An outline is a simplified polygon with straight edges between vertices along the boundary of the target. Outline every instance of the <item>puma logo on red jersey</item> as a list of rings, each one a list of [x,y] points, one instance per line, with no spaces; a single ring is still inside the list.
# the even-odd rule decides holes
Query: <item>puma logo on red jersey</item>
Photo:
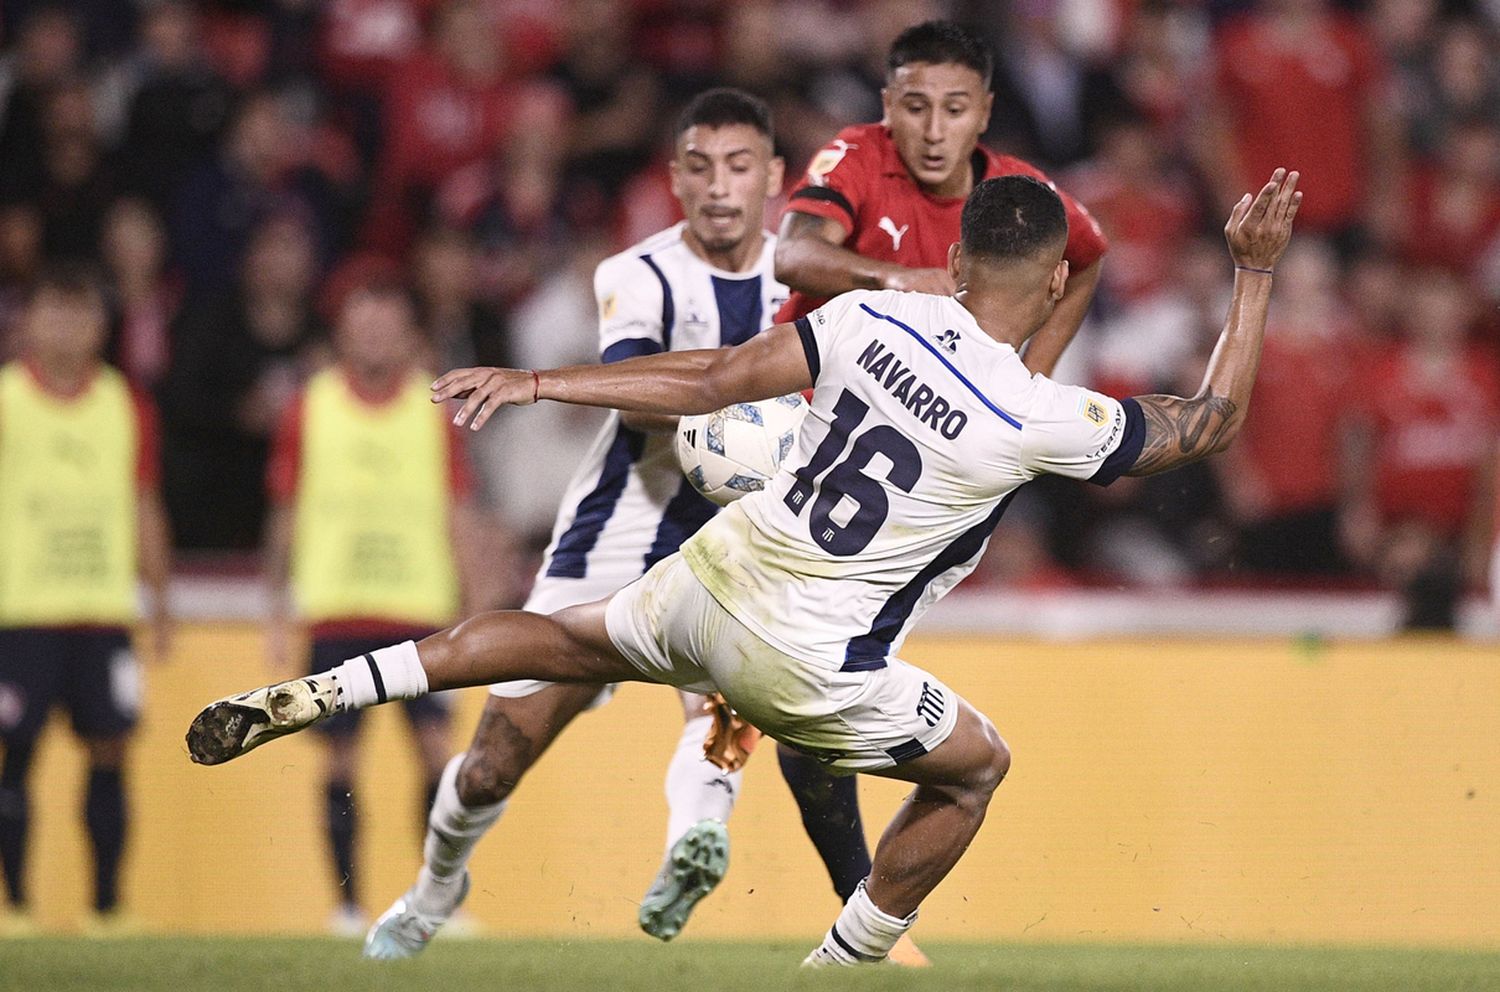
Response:
[[[893,244],[893,251],[899,252],[902,239],[911,225],[907,224],[897,229],[893,220],[887,216],[882,216],[877,226],[892,238]]]

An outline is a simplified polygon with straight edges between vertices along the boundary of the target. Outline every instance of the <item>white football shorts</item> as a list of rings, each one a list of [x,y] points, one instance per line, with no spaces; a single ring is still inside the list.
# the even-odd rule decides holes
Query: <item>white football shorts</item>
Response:
[[[741,716],[768,735],[813,756],[834,771],[844,773],[879,771],[929,752],[948,738],[956,723],[959,699],[946,685],[924,670],[894,658],[881,670],[841,672],[787,655],[760,639],[719,604],[695,576],[680,554],[673,554],[614,596],[606,611],[606,628],[615,648],[650,680],[701,692],[717,688]]]

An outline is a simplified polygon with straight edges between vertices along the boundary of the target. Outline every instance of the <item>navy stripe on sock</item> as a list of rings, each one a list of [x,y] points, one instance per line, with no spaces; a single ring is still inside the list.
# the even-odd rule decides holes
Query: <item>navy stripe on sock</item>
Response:
[[[380,670],[372,654],[366,652],[363,656],[369,667],[372,677],[377,697],[377,703],[384,703],[388,701],[387,693]]]
[[[864,962],[878,962],[881,958],[858,951],[841,936],[835,925],[830,928],[830,934],[834,940],[840,947],[857,960]]]

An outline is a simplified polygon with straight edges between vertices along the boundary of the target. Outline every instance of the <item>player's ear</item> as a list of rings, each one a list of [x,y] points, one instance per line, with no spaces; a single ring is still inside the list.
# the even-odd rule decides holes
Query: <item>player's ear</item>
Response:
[[[1070,270],[1068,261],[1064,258],[1059,260],[1054,268],[1049,285],[1049,295],[1054,302],[1061,300],[1066,290],[1066,285]]]
[[[993,109],[994,97],[994,92],[991,90],[987,90],[984,97],[983,118],[987,125],[991,118]]]
[[[671,192],[675,198],[682,200],[681,179],[681,167],[675,156],[669,163],[670,185]]]
[[[882,117],[880,123],[884,126],[889,127],[891,118],[891,107],[892,95],[889,87],[882,87],[880,91],[882,110]]]
[[[947,258],[947,267],[950,277],[954,280],[955,284],[959,284],[959,271],[961,251],[961,243],[956,241],[950,245]]]
[[[774,156],[768,161],[767,174],[767,197],[777,197],[782,190],[785,176],[785,160],[779,156]]]

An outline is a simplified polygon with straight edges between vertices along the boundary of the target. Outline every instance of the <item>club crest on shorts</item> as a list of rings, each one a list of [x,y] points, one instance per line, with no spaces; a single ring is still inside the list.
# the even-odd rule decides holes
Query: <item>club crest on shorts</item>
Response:
[[[932,688],[930,684],[924,681],[918,703],[916,707],[916,714],[921,717],[929,727],[935,727],[940,720],[945,710],[945,701],[941,692]]]

